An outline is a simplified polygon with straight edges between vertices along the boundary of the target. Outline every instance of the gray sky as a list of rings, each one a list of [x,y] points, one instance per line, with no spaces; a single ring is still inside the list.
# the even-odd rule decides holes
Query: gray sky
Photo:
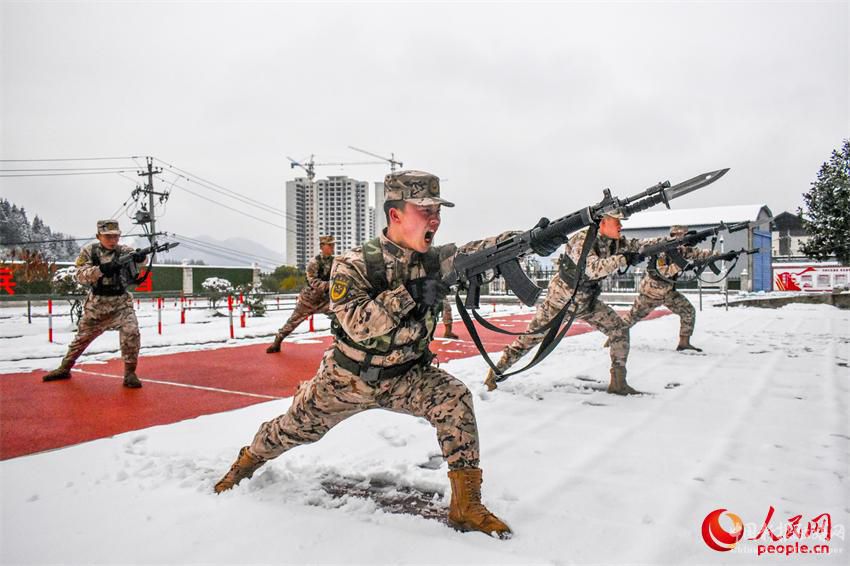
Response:
[[[712,169],[733,168],[718,184],[675,202],[675,207],[765,203],[776,213],[796,209],[822,163],[850,132],[848,43],[850,15],[847,2],[654,2],[517,4],[445,3],[58,3],[2,2],[2,78],[0,159],[18,159],[152,155],[217,184],[282,209],[285,182],[297,175],[283,155],[300,158],[315,154],[317,161],[362,161],[370,158],[346,149],[349,144],[403,160],[406,167],[428,170],[448,179],[442,193],[459,206],[445,211],[439,241],[464,241],[510,229],[531,227],[542,214],[556,218],[599,200],[604,186],[623,196],[665,179],[675,182]],[[95,220],[118,210],[133,188],[131,180],[112,175],[0,179],[0,194],[42,216],[54,229],[81,235],[93,233]],[[175,188],[159,227],[181,234],[250,237],[283,252],[284,230],[230,212]],[[177,184],[283,226],[284,220],[177,179]],[[382,179],[386,166],[346,167],[345,174],[371,181]],[[52,164],[56,166],[105,166],[134,163],[126,161]],[[1,163],[3,169],[41,167],[48,164]],[[339,169],[321,168],[319,175],[340,174]]]

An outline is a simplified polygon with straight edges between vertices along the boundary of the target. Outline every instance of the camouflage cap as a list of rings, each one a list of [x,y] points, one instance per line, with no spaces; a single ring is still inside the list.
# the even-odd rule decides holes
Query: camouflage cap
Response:
[[[121,232],[118,221],[114,219],[108,219],[106,220],[99,220],[97,223],[97,234],[116,235],[120,235]]]
[[[608,211],[603,214],[603,217],[608,217],[617,219],[622,220],[626,218],[625,214],[619,209]]]
[[[670,228],[670,236],[681,235],[688,233],[688,227],[683,225],[672,225]]]
[[[332,235],[325,235],[319,237],[319,241],[320,245],[331,244],[335,244],[335,237]]]
[[[454,207],[453,203],[440,198],[440,186],[438,177],[429,173],[413,170],[407,170],[392,173],[387,175],[384,182],[384,195],[386,201],[407,201],[420,206],[439,205]]]

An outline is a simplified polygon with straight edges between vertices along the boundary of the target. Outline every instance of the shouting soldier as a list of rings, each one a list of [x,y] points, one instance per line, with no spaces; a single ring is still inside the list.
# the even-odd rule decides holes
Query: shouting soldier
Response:
[[[497,237],[459,247],[453,244],[431,246],[441,222],[441,206],[454,206],[440,197],[439,177],[419,171],[399,171],[386,176],[385,185],[387,229],[377,238],[336,258],[331,275],[330,308],[335,317],[333,347],[326,351],[316,375],[301,385],[287,413],[263,424],[249,446],[243,447],[228,473],[214,486],[217,493],[228,490],[245,478],[250,478],[261,465],[295,447],[320,440],[328,430],[347,418],[368,409],[379,408],[426,418],[436,429],[439,446],[448,464],[451,489],[449,523],[461,530],[477,530],[506,539],[512,530],[482,504],[478,431],[471,393],[461,381],[431,364],[433,356],[429,348],[448,288],[441,281],[451,270],[458,251],[472,251],[497,242]]]

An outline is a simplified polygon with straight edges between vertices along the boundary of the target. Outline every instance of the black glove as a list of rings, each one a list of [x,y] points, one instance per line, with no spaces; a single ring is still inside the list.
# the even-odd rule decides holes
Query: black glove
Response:
[[[420,308],[420,312],[424,312],[442,303],[449,290],[449,286],[443,283],[442,280],[430,277],[424,277],[411,280],[405,283],[405,288]]]
[[[134,262],[138,263],[142,262],[146,260],[147,254],[137,249],[132,255],[132,258]]]
[[[102,263],[98,266],[100,270],[104,276],[111,277],[115,275],[120,272],[121,268],[116,261],[106,263]]]
[[[626,263],[630,266],[635,266],[642,262],[646,258],[639,252],[631,252],[627,251],[622,253],[622,254],[625,259]]]
[[[560,234],[548,237],[543,237],[541,233],[544,228],[548,226],[549,220],[543,217],[531,231],[530,240],[530,244],[533,252],[537,255],[543,257],[548,256],[556,251],[560,244],[564,243],[564,239]]]

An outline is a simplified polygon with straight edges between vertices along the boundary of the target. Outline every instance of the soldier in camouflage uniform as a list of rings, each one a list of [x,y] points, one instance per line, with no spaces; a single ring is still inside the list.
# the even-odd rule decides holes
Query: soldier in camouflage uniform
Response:
[[[627,268],[639,259],[640,246],[655,240],[624,239],[620,234],[621,226],[619,215],[607,215],[601,220],[597,237],[587,255],[584,275],[579,283],[574,302],[569,311],[609,337],[611,363],[609,393],[624,395],[638,393],[626,382],[626,363],[629,351],[629,327],[617,313],[598,298],[601,293],[601,281],[618,270]],[[535,315],[528,328],[528,332],[533,332],[548,323],[567,303],[574,292],[578,273],[577,265],[588,233],[587,228],[571,237],[560,260],[560,269],[550,282],[546,299],[537,308]],[[519,336],[513,343],[507,346],[497,364],[497,368],[503,373],[544,338],[546,332]],[[495,373],[491,368],[484,382],[491,391],[497,388]]]
[[[385,211],[388,227],[381,236],[336,258],[331,275],[330,308],[335,317],[333,347],[325,352],[316,376],[301,385],[287,413],[262,425],[250,445],[242,448],[230,471],[214,486],[217,493],[228,490],[268,461],[297,446],[319,440],[332,427],[351,416],[368,409],[379,408],[425,418],[436,428],[439,445],[447,462],[452,493],[448,521],[460,530],[477,530],[507,538],[512,531],[481,503],[478,432],[471,393],[462,382],[430,363],[433,357],[429,348],[446,293],[442,278],[451,272],[455,255],[461,250],[469,252],[495,243],[497,238],[474,242],[460,248],[453,244],[431,246],[440,222],[440,206],[454,206],[440,197],[438,177],[420,171],[401,171],[385,177]]]
[[[84,245],[76,262],[77,270],[75,276],[78,282],[90,285],[91,289],[85,301],[77,333],[59,367],[42,377],[45,382],[67,379],[71,377],[70,370],[88,345],[106,330],[118,330],[121,350],[124,363],[124,387],[139,388],[143,385],[135,373],[140,346],[140,333],[133,306],[133,300],[120,278],[120,270],[114,261],[121,255],[134,254],[133,260],[142,266],[146,256],[135,252],[133,248],[118,243],[121,232],[117,220],[102,220],[97,222],[97,242]]]
[[[267,348],[266,353],[280,353],[282,341],[297,328],[299,324],[315,313],[328,314],[329,299],[328,294],[331,268],[334,258],[335,241],[334,236],[326,235],[319,238],[321,253],[313,258],[308,264],[306,270],[307,285],[299,294],[294,311],[284,326],[279,329],[275,336],[274,342]]]
[[[663,305],[680,316],[680,326],[678,351],[689,350],[703,351],[689,343],[694,330],[696,312],[690,301],[675,289],[675,280],[682,272],[681,268],[661,254],[655,265],[649,265],[646,273],[640,281],[637,297],[629,312],[623,318],[630,328],[658,306]],[[691,246],[683,247],[678,251],[685,260],[703,260],[713,256],[712,251]],[[670,231],[670,236],[677,239],[689,232],[687,226],[673,225]]]

